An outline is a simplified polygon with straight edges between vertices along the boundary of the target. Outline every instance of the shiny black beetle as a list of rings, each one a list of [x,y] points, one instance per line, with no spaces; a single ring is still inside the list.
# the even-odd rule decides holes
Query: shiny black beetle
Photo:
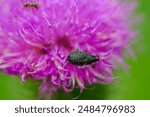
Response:
[[[82,66],[91,64],[97,61],[99,61],[99,57],[97,56],[92,55],[81,51],[79,51],[78,50],[73,52],[68,56],[67,60],[71,63],[78,66]]]

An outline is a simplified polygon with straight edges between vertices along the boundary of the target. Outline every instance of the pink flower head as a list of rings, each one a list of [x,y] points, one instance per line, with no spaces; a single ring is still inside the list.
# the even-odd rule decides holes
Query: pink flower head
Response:
[[[69,92],[76,88],[84,89],[86,85],[99,83],[100,84],[110,84],[114,79],[111,71],[115,70],[115,63],[117,62],[124,66],[126,66],[123,60],[123,50],[129,48],[134,33],[130,29],[130,25],[128,20],[129,16],[133,9],[134,5],[120,2],[119,0],[1,0],[0,5],[0,70],[6,73],[20,76],[22,81],[29,79],[42,80],[41,90],[52,93],[60,89],[64,89],[64,91]]]

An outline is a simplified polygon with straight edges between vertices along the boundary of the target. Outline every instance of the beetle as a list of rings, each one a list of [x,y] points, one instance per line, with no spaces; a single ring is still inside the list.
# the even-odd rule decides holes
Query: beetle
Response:
[[[92,55],[85,52],[83,52],[78,50],[76,51],[75,51],[70,54],[69,55],[67,58],[68,61],[73,64],[78,66],[82,66],[91,64],[96,62],[99,61],[99,57],[97,56]]]

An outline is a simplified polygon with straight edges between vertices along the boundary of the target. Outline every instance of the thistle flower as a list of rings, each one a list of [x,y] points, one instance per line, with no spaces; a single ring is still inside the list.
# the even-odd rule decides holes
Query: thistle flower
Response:
[[[112,82],[114,78],[113,79],[112,71],[116,69],[115,64],[117,62],[124,66],[127,66],[124,62],[123,49],[129,49],[131,41],[135,33],[130,28],[130,22],[128,21],[129,13],[133,11],[134,4],[128,4],[121,2],[118,0],[40,0],[36,1],[32,0],[1,0],[0,9],[0,70],[8,74],[20,76],[22,81],[29,79],[42,80],[41,88],[40,86],[42,92],[49,92],[51,94],[59,89],[63,89],[64,91],[69,92],[76,88],[80,88],[81,92],[87,85],[94,84],[108,84]]]

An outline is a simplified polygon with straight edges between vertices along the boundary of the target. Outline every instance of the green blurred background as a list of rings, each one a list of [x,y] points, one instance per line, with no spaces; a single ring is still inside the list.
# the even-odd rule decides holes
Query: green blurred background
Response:
[[[139,0],[139,7],[137,11],[144,14],[144,21],[143,19],[142,24],[140,27],[141,31],[140,38],[140,42],[136,48],[138,47],[137,51],[136,49],[137,60],[130,60],[132,59],[127,60],[128,63],[131,67],[130,71],[129,69],[129,74],[125,74],[122,70],[122,72],[119,71],[119,75],[121,75],[121,79],[120,79],[112,84],[108,85],[96,85],[96,86],[92,91],[93,86],[88,86],[89,90],[85,90],[82,94],[80,94],[78,89],[75,90],[70,94],[63,93],[62,91],[53,95],[52,99],[72,99],[76,97],[79,97],[76,99],[97,99],[97,100],[101,99],[122,100],[150,100],[150,7],[149,5],[150,1],[148,0]],[[3,100],[10,99],[14,100],[19,99],[17,100],[28,99],[39,99],[38,95],[39,93],[38,88],[39,82],[28,81],[24,83],[21,83],[17,77],[8,76],[2,73],[0,73],[0,99]]]

